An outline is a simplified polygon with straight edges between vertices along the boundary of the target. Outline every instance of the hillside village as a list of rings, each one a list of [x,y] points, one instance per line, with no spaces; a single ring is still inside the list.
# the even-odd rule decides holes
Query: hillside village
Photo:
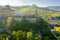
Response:
[[[21,37],[24,36],[25,37],[26,36],[26,33],[27,35],[31,33],[29,31],[32,31],[32,32],[34,31],[34,32],[37,32],[35,34],[34,37],[37,35],[38,36],[39,35],[39,38],[40,38],[40,35],[45,35],[44,32],[46,32],[46,34],[51,35],[51,37],[53,37],[53,39],[55,40],[54,38],[56,38],[57,39],[56,36],[51,31],[53,31],[53,32],[56,31],[56,32],[60,32],[60,27],[59,26],[60,26],[60,14],[59,14],[60,12],[54,10],[48,9],[47,8],[40,8],[40,7],[38,7],[36,5],[32,5],[32,6],[24,6],[21,9],[20,7],[11,7],[10,5],[6,5],[6,6],[0,7],[0,20],[1,22],[0,22],[2,27],[0,28],[0,33],[3,33],[4,34],[3,32],[5,32],[5,34],[7,33],[8,36],[10,36],[10,37],[8,37],[6,36],[6,38],[5,39],[8,38],[9,39],[10,37],[14,37],[14,35],[16,36],[17,35],[19,34],[17,32],[20,32],[21,31],[21,32],[23,32],[22,36],[21,35],[19,37]],[[42,38],[46,36],[42,36]],[[16,11],[19,10],[19,12]],[[17,33],[17,34],[14,34],[14,33]],[[48,31],[48,33],[46,31]],[[50,38],[50,36],[48,36]],[[15,40],[16,38],[14,38]],[[13,38],[10,38],[13,39]],[[43,11],[45,11],[43,12]],[[44,13],[44,12],[46,12]],[[51,26],[49,27],[49,26]],[[44,30],[42,31],[42,30]],[[29,33],[27,34],[27,33]],[[31,34],[32,35],[32,33]],[[43,33],[41,34],[41,33]],[[49,34],[49,33],[51,33]],[[41,19],[42,18],[42,19]],[[47,22],[46,21],[47,21]],[[1,23],[2,22],[2,23]],[[20,31],[19,31],[20,30]],[[22,30],[22,31],[21,31]],[[41,32],[40,31],[41,31]],[[13,33],[13,34],[12,34]],[[4,35],[5,36],[5,35]],[[25,35],[25,36],[24,35]],[[53,35],[53,36],[52,35]],[[22,39],[22,38],[21,38]],[[26,39],[26,38],[25,38]],[[27,38],[28,39],[28,38]],[[34,38],[35,39],[35,38]],[[39,40],[40,40],[40,39]]]
[[[23,15],[17,15],[16,10],[11,8],[9,5],[7,5],[3,7],[0,7],[0,19],[4,20],[3,21],[7,20],[8,17],[14,17],[16,21],[17,20],[21,20],[21,18],[25,18],[24,17],[28,19],[28,20],[32,20],[32,21],[36,20],[37,16],[38,18],[39,16],[45,18],[43,17],[48,18],[48,22],[52,25],[54,25],[55,23],[55,25],[59,23],[60,25],[60,20],[54,20],[52,19],[53,15],[54,15],[56,14],[43,14],[38,15],[38,10],[34,10],[36,11],[34,13],[36,14],[27,14],[29,15],[26,14],[22,16]],[[59,12],[58,15],[57,13],[56,16],[60,16]],[[38,7],[35,5],[31,6],[34,7]],[[51,18],[51,19],[50,20],[50,18]]]

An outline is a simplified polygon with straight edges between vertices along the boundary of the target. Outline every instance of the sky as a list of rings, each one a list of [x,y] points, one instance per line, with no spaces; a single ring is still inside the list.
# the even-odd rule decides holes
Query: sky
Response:
[[[60,6],[60,0],[0,0],[0,5],[5,5],[18,6],[28,5],[37,4],[35,5],[43,7],[50,6]]]

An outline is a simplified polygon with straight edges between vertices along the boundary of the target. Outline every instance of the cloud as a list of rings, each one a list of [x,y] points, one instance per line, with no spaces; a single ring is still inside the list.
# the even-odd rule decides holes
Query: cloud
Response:
[[[29,4],[26,4],[23,2],[19,0],[0,0],[0,5],[6,5],[17,6],[27,5]]]
[[[7,5],[16,6],[29,5],[35,4],[39,6],[44,6],[42,7],[46,6],[49,6],[60,5],[59,2],[60,4],[60,0],[52,0],[54,1],[50,0],[0,0],[0,5]]]

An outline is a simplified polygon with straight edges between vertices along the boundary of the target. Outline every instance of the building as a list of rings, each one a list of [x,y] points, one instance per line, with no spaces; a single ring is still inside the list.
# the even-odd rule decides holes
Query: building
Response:
[[[8,5],[4,6],[6,7],[0,7],[0,16],[11,16],[15,15],[15,10],[11,9],[12,8]]]
[[[0,7],[0,20],[2,20],[3,24],[7,22],[7,18],[15,15],[15,10],[14,9],[10,9],[12,8],[8,5]]]

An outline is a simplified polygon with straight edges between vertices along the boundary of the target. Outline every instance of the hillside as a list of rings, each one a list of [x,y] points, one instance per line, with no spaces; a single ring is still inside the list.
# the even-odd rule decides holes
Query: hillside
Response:
[[[32,14],[36,14],[34,13],[40,14],[38,15],[43,14],[50,14],[57,13],[55,14],[60,13],[59,11],[51,9],[51,8],[55,8],[53,7],[48,6],[50,7],[39,7],[35,5],[34,7],[34,5],[30,6],[31,5],[27,5],[25,6],[9,6],[13,9],[16,10],[16,14],[18,15],[25,14],[23,15],[28,14],[26,15]],[[4,7],[5,6],[0,6],[0,7]],[[54,7],[57,9],[59,8]],[[36,11],[37,11],[38,12],[36,12]]]
[[[17,6],[15,7],[11,6],[12,9],[13,7],[16,11],[16,13],[21,14],[34,14],[37,9],[37,14],[42,14],[53,13],[58,12],[56,10],[50,9],[46,7],[44,7],[32,6],[26,5],[28,6]]]
[[[33,6],[25,6],[21,7],[18,11],[19,13],[26,14],[35,14],[37,10],[37,14],[46,14],[49,13],[47,14],[52,13],[58,12],[57,11],[50,9],[41,7]]]

